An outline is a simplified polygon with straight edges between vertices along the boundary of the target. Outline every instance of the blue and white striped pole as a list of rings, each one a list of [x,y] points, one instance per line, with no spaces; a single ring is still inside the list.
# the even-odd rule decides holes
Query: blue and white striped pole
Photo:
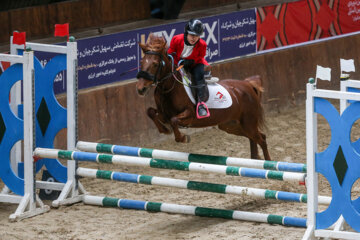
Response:
[[[168,178],[154,176],[142,175],[127,173],[93,169],[83,168],[81,167],[77,169],[77,176],[84,177],[102,179],[133,183],[154,185],[180,188],[185,189],[202,191],[226,194],[245,195],[263,199],[270,199],[286,201],[306,203],[307,201],[307,195],[305,194],[272,190],[235,186],[222,184],[218,184],[185,180],[180,179]],[[331,197],[319,196],[319,204],[329,205],[331,201]]]
[[[36,148],[33,155],[42,158],[43,158],[73,160],[117,164],[131,166],[144,166],[153,168],[170,169],[185,171],[203,172],[246,177],[266,179],[270,179],[303,183],[305,179],[305,174],[301,173],[294,173],[246,168],[208,164],[189,162],[184,162],[168,160],[162,160],[149,158],[118,155],[112,155],[93,153],[73,151],[59,150],[54,149]]]
[[[240,158],[208,155],[179,152],[162,150],[143,148],[97,143],[79,141],[77,144],[77,149],[88,152],[93,152],[113,154],[122,155],[144,157],[159,159],[194,162],[214,164],[221,165],[236,166],[260,169],[271,170],[295,172],[299,172],[306,173],[306,164],[295,163],[281,162],[262,160]]]

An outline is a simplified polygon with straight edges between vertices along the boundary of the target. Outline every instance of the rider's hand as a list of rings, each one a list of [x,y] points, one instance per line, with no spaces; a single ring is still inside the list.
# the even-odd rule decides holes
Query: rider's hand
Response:
[[[179,64],[182,65],[183,65],[185,69],[188,69],[196,62],[192,59],[185,59]]]

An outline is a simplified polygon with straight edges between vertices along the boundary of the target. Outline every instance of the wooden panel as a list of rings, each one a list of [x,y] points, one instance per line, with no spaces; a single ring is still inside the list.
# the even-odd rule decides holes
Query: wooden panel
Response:
[[[8,12],[0,12],[0,21],[2,24],[2,25],[0,29],[0,42],[9,42],[10,37],[10,33],[12,30],[8,27],[10,27],[9,16]]]
[[[238,2],[235,0],[197,0],[195,1],[185,1],[185,3],[182,9],[182,12],[187,12],[202,9],[212,8],[225,5],[234,4]]]
[[[10,19],[11,22],[10,27],[11,32],[15,30],[22,31],[26,31],[28,37],[32,37],[42,35],[48,35],[50,32],[49,21],[49,17],[48,13],[47,6],[39,6],[37,7],[27,8],[9,11]]]
[[[139,0],[135,1],[131,0],[124,0],[120,1],[116,0],[102,0],[101,2],[100,13],[98,10],[97,13],[101,15],[103,19],[103,24],[108,24],[116,22],[127,22],[133,20],[140,20],[150,18],[150,6],[149,1],[145,0]]]
[[[1,12],[0,16],[0,20],[5,23],[0,31],[1,35],[0,42],[8,42],[9,37],[9,33],[15,30],[27,32],[27,38],[36,37],[47,37],[54,34],[54,24],[70,22],[70,31],[74,31],[87,28],[95,28],[106,25],[150,18],[150,8],[149,1],[145,0],[134,1],[132,0],[80,0],[78,1],[71,1],[20,9],[12,10],[8,12]],[[10,16],[8,20],[7,14]]]
[[[94,27],[98,18],[92,15],[91,7],[90,1],[86,0],[81,1],[67,2],[56,3],[58,4],[52,4],[48,5],[49,11],[52,17],[51,20],[52,30],[56,23],[62,24],[63,23],[69,22],[71,30],[75,30],[88,27]]]

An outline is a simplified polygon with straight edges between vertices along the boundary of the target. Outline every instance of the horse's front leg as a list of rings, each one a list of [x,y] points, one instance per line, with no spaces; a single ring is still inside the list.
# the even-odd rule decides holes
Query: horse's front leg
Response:
[[[192,113],[189,109],[186,109],[185,111],[171,118],[171,119],[170,123],[174,133],[175,137],[175,141],[178,142],[186,143],[190,142],[190,136],[188,135],[182,134],[179,130],[179,125],[186,125],[190,124],[190,121]]]
[[[171,133],[171,130],[167,127],[165,126],[164,121],[164,117],[159,113],[157,109],[151,107],[147,109],[147,114],[149,117],[154,123],[158,129],[160,133],[169,134]]]

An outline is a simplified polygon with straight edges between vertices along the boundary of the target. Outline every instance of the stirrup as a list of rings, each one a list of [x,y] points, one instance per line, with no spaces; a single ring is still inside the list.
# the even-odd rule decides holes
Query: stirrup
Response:
[[[196,114],[198,119],[200,119],[205,118],[210,116],[210,113],[207,106],[204,102],[198,102],[196,109]],[[204,116],[200,116],[199,113],[199,108],[200,104],[201,106],[202,104],[207,112],[208,113]]]

